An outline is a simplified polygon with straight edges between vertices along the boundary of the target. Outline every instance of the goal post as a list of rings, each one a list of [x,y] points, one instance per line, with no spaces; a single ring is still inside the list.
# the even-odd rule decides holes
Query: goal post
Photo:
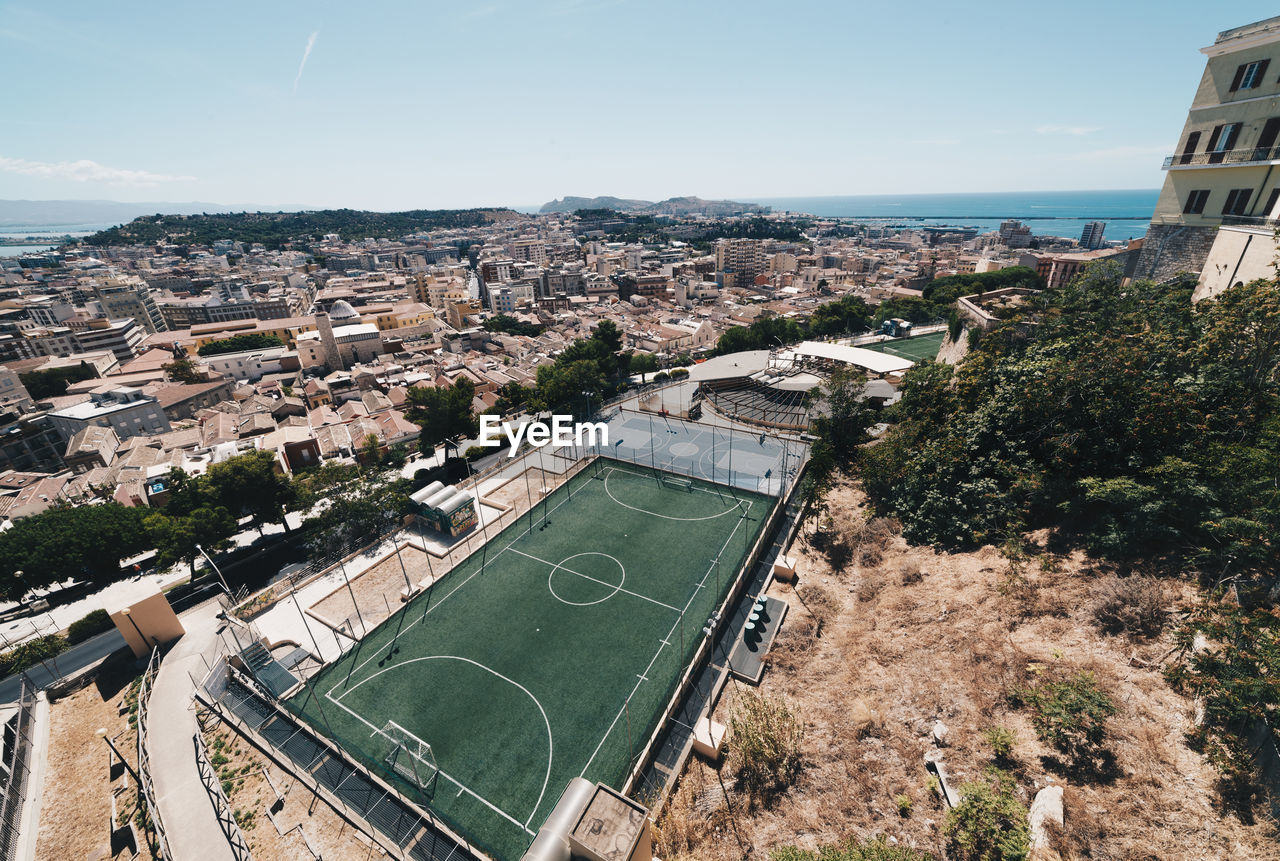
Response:
[[[431,745],[393,721],[388,720],[384,726],[375,733],[386,742],[386,752],[382,759],[392,771],[425,792],[433,791],[439,771]]]
[[[691,491],[693,487],[693,482],[689,479],[683,478],[663,473],[660,476],[660,481],[666,486],[687,491]]]

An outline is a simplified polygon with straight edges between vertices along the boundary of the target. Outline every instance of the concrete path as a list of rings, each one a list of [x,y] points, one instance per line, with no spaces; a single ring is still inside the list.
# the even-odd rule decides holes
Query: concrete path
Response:
[[[217,601],[210,601],[180,617],[186,633],[163,659],[155,679],[148,712],[148,750],[160,816],[174,861],[234,861],[234,856],[216,818],[213,804],[200,780],[195,760],[193,737],[198,728],[192,699],[194,685],[188,672],[202,676],[205,667],[199,655],[211,645],[219,621],[215,618],[221,607]]]

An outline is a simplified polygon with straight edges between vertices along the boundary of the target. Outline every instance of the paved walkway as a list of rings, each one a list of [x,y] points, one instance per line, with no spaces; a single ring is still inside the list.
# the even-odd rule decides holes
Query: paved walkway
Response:
[[[199,654],[213,642],[218,621],[215,616],[221,609],[219,602],[211,601],[183,615],[181,620],[186,632],[159,665],[149,705],[149,754],[159,813],[175,861],[198,859],[202,861],[234,861],[234,856],[216,818],[213,805],[200,779],[195,760],[193,737],[198,730],[192,699],[194,685],[188,672],[202,675],[205,669]]]

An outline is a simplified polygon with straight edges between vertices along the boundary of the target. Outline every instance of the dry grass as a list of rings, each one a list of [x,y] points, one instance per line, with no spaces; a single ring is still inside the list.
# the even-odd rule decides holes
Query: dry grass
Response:
[[[103,727],[133,764],[136,738],[128,717],[131,684],[138,675],[131,661],[112,658],[105,665],[96,682],[51,703],[49,744],[35,855],[37,861],[57,861],[74,858],[130,858],[132,853],[120,846],[116,855],[111,855],[111,784],[109,779],[108,746],[95,733]],[[136,809],[136,787],[131,779],[128,790],[117,796],[117,813],[125,818]],[[114,787],[124,786],[118,779]],[[146,839],[139,833],[139,841]]]
[[[204,735],[211,759],[230,791],[226,794],[256,861],[290,861],[311,857],[295,826],[301,824],[310,845],[325,858],[363,859],[370,856],[370,844],[324,802],[313,797],[304,785],[297,783],[240,736],[215,720],[210,720]],[[284,834],[280,834],[268,814],[269,810]],[[284,796],[283,804],[277,802],[276,789]],[[371,857],[382,857],[381,850],[374,849]]]
[[[733,859],[767,859],[770,847],[791,844],[811,849],[852,837],[883,835],[942,858],[944,811],[923,765],[932,726],[939,719],[950,728],[943,759],[954,785],[973,779],[996,760],[985,730],[1003,726],[1013,733],[1012,751],[1003,764],[1016,779],[1024,804],[1050,781],[1065,782],[1052,765],[1052,750],[1039,742],[1026,712],[1010,707],[1006,693],[1046,675],[1091,670],[1120,710],[1107,726],[1118,769],[1111,780],[1068,784],[1065,828],[1056,838],[1065,859],[1280,859],[1275,829],[1269,822],[1247,825],[1218,811],[1215,771],[1185,743],[1194,705],[1167,687],[1160,665],[1171,644],[1169,631],[1141,640],[1101,635],[1092,614],[1101,574],[1084,555],[1051,556],[1039,552],[1045,536],[1032,536],[1024,554],[1011,561],[993,547],[962,554],[940,554],[927,547],[909,547],[886,524],[870,528],[858,489],[846,482],[833,490],[828,504],[833,523],[853,524],[850,560],[838,568],[807,537],[795,543],[800,575],[798,591],[777,583],[770,592],[792,603],[787,623],[775,643],[762,688],[787,697],[805,719],[805,769],[796,785],[770,809],[736,816],[712,804],[717,820],[695,803],[718,780],[707,764],[692,763],[662,820],[664,858]],[[1195,601],[1193,586],[1166,582],[1164,605]],[[717,719],[727,723],[736,689],[731,685],[717,709]],[[899,795],[910,799],[911,816],[899,816]]]

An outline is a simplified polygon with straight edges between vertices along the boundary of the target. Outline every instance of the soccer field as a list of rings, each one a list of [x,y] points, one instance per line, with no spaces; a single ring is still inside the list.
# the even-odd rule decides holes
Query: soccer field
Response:
[[[518,859],[572,777],[580,775],[621,789],[695,651],[708,618],[722,602],[768,517],[774,498],[603,459],[591,464],[374,631],[338,661],[322,670],[289,706],[488,853],[500,859]]]
[[[916,362],[934,360],[945,337],[945,331],[930,334],[863,345],[868,349],[908,359]]]

